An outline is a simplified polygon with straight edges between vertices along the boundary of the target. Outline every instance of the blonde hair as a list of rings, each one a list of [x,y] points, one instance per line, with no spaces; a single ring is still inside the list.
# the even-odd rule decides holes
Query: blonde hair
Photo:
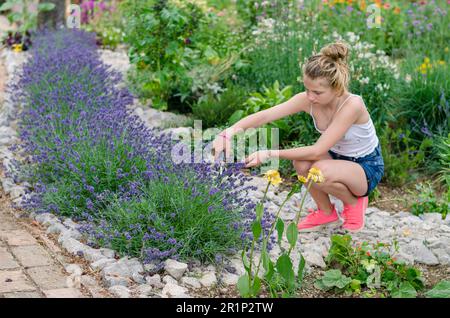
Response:
[[[349,53],[349,46],[345,43],[340,41],[338,42],[332,43],[322,48],[318,54],[311,56],[303,66],[303,74],[312,79],[325,78],[333,89],[337,90],[338,94],[341,96],[348,87],[350,76],[349,70],[347,62]]]

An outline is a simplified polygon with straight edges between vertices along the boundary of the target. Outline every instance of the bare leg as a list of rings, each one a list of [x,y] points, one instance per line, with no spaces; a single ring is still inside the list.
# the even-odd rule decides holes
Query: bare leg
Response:
[[[354,205],[357,201],[358,197],[363,196],[366,192],[368,187],[365,173],[362,167],[358,164],[354,162],[341,160],[320,160],[312,165],[320,170],[321,170],[326,182],[318,184],[314,184],[310,187],[332,195],[343,201],[346,204]]]
[[[317,206],[317,208],[325,212],[325,214],[331,214],[332,210],[332,206],[329,195],[322,189],[315,187],[311,186],[309,190],[310,193]],[[307,177],[309,169],[310,169],[314,162],[312,161],[293,161],[294,168],[296,169],[298,175],[303,175],[301,176]]]

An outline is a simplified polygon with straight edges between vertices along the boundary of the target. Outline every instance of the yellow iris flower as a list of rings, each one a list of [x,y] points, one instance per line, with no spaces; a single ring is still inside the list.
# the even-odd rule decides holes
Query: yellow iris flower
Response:
[[[320,169],[314,167],[309,170],[308,177],[307,179],[311,179],[312,180],[316,183],[321,183],[325,180],[323,175]]]
[[[268,182],[276,186],[277,185],[279,185],[282,181],[282,180],[278,171],[276,170],[268,170],[265,174],[265,178],[266,178]]]

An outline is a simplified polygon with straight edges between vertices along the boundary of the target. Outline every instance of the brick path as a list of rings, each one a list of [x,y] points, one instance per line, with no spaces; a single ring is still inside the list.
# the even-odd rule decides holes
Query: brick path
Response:
[[[93,297],[105,297],[103,290],[95,283],[89,286],[74,283],[70,278],[70,274],[65,271],[65,266],[73,262],[49,237],[40,225],[32,222],[27,218],[18,219],[13,214],[21,212],[11,208],[11,200],[3,193],[0,181],[0,298],[70,298]],[[0,90],[3,90],[6,78],[6,70],[0,58]],[[0,93],[0,110],[3,103]],[[78,264],[81,268],[84,264]],[[0,175],[4,175],[1,170]]]
[[[75,298],[86,297],[80,289],[74,288],[70,288],[69,274],[65,272],[64,267],[60,262],[57,255],[49,247],[51,241],[45,242],[42,237],[37,236],[38,239],[30,234],[30,230],[26,226],[26,222],[17,220],[10,212],[13,212],[9,206],[9,201],[2,192],[2,198],[0,198],[0,297],[11,298],[55,298],[67,298],[65,297]]]

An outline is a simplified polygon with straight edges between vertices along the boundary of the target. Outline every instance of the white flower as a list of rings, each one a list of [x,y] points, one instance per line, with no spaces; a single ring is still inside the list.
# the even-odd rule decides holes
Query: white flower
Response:
[[[368,84],[370,80],[368,77],[365,77],[361,79],[360,82],[362,84]]]
[[[405,81],[408,83],[410,83],[412,79],[411,75],[409,74],[408,73],[405,77]]]

